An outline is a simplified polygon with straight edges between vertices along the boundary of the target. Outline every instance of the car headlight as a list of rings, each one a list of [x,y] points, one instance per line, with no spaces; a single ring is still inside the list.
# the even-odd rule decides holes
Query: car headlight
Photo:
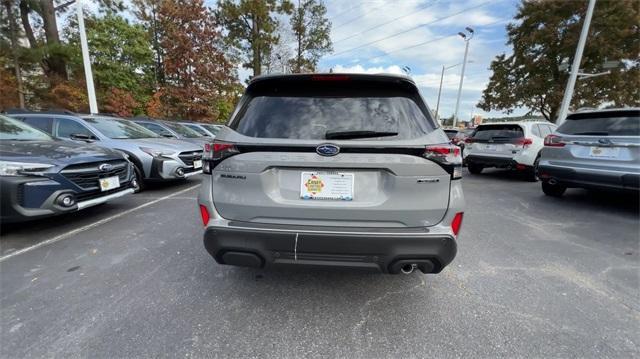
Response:
[[[150,148],[146,147],[140,147],[140,150],[152,156],[153,157],[164,157],[173,155],[177,152],[173,151],[163,150]]]
[[[51,164],[35,163],[22,162],[4,161],[0,161],[0,176],[10,176],[33,175],[39,175],[43,171],[55,166]]]

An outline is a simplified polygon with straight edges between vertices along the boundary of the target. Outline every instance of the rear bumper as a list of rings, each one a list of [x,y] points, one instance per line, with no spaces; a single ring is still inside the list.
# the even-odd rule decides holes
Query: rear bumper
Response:
[[[259,267],[283,264],[359,268],[373,269],[385,273],[399,273],[399,263],[417,263],[419,269],[428,273],[438,273],[455,258],[457,247],[454,235],[442,233],[432,233],[429,228],[397,229],[363,229],[314,227],[259,225],[228,222],[224,225],[209,225],[204,235],[204,246],[218,263]]]
[[[581,169],[581,168],[555,166],[541,163],[538,168],[540,179],[544,181],[554,181],[567,187],[589,188],[600,189],[640,191],[640,174],[614,171]]]
[[[469,154],[465,159],[466,164],[479,165],[485,167],[505,168],[510,169],[519,169],[532,168],[532,166],[521,164],[512,158],[506,157],[498,157],[479,155],[473,155]]]

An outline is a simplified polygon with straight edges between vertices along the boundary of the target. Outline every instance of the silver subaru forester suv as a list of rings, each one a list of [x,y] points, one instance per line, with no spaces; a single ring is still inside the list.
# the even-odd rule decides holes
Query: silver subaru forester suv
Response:
[[[461,182],[461,157],[459,148],[450,144],[446,135],[437,125],[412,80],[405,76],[349,74],[305,74],[256,77],[251,81],[226,127],[220,130],[212,144],[205,145],[203,164],[204,179],[198,199],[200,210],[205,227],[204,242],[206,250],[221,264],[262,267],[278,264],[292,264],[373,269],[385,273],[410,273],[415,269],[428,273],[438,273],[454,259],[457,249],[456,238],[461,226],[464,204]]]

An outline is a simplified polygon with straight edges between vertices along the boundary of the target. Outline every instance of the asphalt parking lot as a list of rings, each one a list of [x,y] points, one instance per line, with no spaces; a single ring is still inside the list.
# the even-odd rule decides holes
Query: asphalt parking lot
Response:
[[[217,265],[202,247],[202,228],[195,201],[199,179],[172,186],[156,186],[143,193],[73,215],[2,229],[0,264],[1,357],[155,357],[159,356],[298,357],[544,357],[638,357],[640,353],[640,229],[638,197],[569,190],[561,200],[543,196],[539,186],[497,170],[478,176],[466,174],[464,185],[467,207],[456,260],[439,275],[387,275],[339,270],[292,269],[258,270]]]

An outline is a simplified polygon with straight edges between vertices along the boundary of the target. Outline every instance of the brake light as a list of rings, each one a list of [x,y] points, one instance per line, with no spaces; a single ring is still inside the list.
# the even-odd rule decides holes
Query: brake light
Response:
[[[463,141],[468,144],[475,142],[474,138],[470,137],[468,137]]]
[[[525,148],[532,144],[534,142],[531,140],[533,139],[521,137],[523,138],[518,138],[515,143],[517,145],[522,145],[523,148]]]
[[[311,77],[312,82],[313,81],[348,81],[352,78],[351,77],[347,75],[315,75]]]
[[[452,221],[451,226],[453,233],[457,236],[461,227],[463,218],[463,212],[459,212],[457,213],[456,213]]]
[[[462,177],[462,160],[460,148],[457,146],[448,144],[450,145],[438,145],[426,146],[423,156],[437,163],[450,173],[452,179],[457,179]]]
[[[200,209],[201,219],[202,217],[203,226],[205,226],[206,227],[209,221],[210,217],[207,207],[203,205],[199,205]]]
[[[213,169],[218,163],[224,159],[233,155],[239,153],[239,151],[235,144],[231,143],[218,141],[214,141],[213,143],[206,143],[204,146],[204,150],[202,159],[203,161],[203,173],[210,174]]]
[[[544,142],[544,146],[551,147],[564,147],[565,145],[561,136],[550,134],[545,137]]]

